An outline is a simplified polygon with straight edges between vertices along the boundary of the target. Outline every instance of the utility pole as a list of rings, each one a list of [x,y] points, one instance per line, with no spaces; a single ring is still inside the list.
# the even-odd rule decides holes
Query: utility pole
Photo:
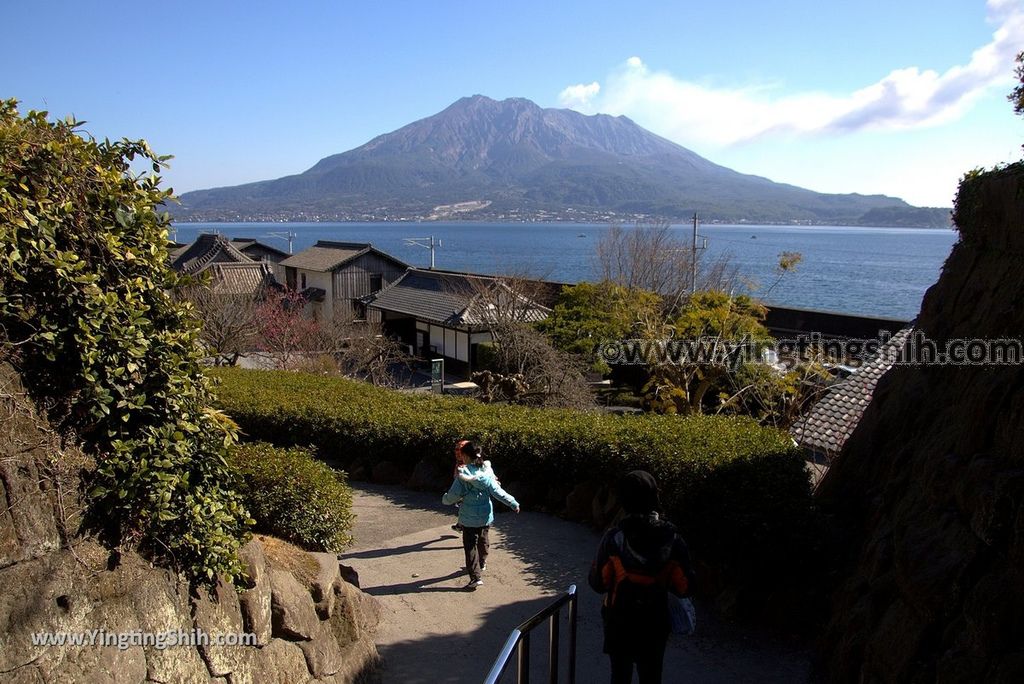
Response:
[[[693,233],[691,257],[691,295],[696,294],[697,274],[697,256],[698,248],[697,241],[698,237],[703,238],[703,243],[700,249],[707,249],[707,238],[702,236],[698,236],[698,214],[695,212],[692,219],[693,225]]]
[[[407,238],[404,239],[404,244],[411,246],[419,246],[430,250],[430,268],[432,271],[435,267],[435,248],[443,246],[440,239],[435,241],[434,236],[427,237]]]
[[[293,255],[293,242],[297,235],[296,233],[291,230],[284,232],[267,233],[267,236],[287,240],[288,244],[288,253]]]
[[[697,266],[697,236],[698,216],[696,211],[693,216],[693,237],[691,259],[691,295],[696,294]]]

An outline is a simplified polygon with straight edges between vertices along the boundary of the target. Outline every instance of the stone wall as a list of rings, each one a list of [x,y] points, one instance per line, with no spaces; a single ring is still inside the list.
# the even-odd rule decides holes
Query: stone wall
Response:
[[[896,366],[881,379],[862,420],[820,488],[820,498],[847,527],[852,556],[837,591],[821,652],[827,676],[834,681],[864,682],[905,681],[1024,682],[1024,518],[1024,367],[1019,366]],[[964,182],[954,216],[962,237],[944,266],[940,280],[927,292],[916,326],[934,340],[1024,337],[1024,170],[1018,165]]]
[[[251,584],[241,593],[220,583],[213,593],[193,594],[179,575],[153,566],[136,553],[113,554],[93,541],[65,533],[75,522],[74,494],[61,489],[78,476],[72,472],[62,485],[61,466],[79,458],[73,451],[54,459],[58,444],[32,410],[11,367],[0,364],[0,680],[7,682],[354,682],[371,674],[378,657],[372,637],[380,616],[377,601],[343,580],[335,556],[317,553],[309,563],[313,570],[301,581],[265,553],[262,545],[254,539],[241,552]],[[87,634],[106,635],[200,631],[208,635],[252,633],[256,644],[241,646],[190,645],[159,649],[154,645],[34,645],[32,635],[45,632]]]

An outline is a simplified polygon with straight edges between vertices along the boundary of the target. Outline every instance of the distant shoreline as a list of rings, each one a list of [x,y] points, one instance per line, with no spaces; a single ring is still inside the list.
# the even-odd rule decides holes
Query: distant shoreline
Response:
[[[766,299],[780,306],[907,319],[917,315],[924,292],[933,284],[959,235],[953,230],[878,226],[813,226],[734,224],[701,224],[697,235],[707,239],[707,259],[728,258],[744,279],[743,289],[753,292],[778,280],[777,266],[782,252],[799,252],[803,258],[796,271],[784,278]],[[296,253],[322,240],[370,243],[410,265],[425,266],[430,263],[429,250],[408,243],[409,238],[432,236],[439,245],[435,255],[438,268],[475,273],[528,272],[542,278],[567,283],[591,281],[599,277],[594,262],[597,245],[610,228],[610,223],[550,222],[441,222],[382,221],[376,222],[259,222],[175,223],[168,228],[171,239],[185,244],[204,232],[216,232],[230,237],[260,240],[283,250],[290,242]],[[685,246],[690,244],[693,224],[675,224],[671,231]]]
[[[333,220],[327,221],[305,220],[208,220],[172,219],[171,223],[175,225],[293,225],[430,225],[447,225],[460,224],[484,226],[547,225],[584,226],[639,225],[652,221],[631,221],[511,220],[474,220],[451,217],[443,219],[431,220],[422,219],[366,221],[356,220]],[[956,225],[951,223],[947,226],[883,225],[869,225],[834,223],[792,223],[704,221],[700,220],[698,226],[797,228],[842,228],[901,229],[945,231],[957,231]],[[692,225],[690,219],[681,221],[670,221],[670,225],[677,226]]]

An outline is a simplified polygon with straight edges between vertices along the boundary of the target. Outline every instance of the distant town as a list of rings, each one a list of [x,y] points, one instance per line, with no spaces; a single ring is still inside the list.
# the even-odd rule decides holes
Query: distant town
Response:
[[[308,223],[464,221],[473,222],[540,223],[555,222],[590,224],[629,224],[661,222],[684,223],[691,220],[692,216],[667,217],[642,213],[629,214],[603,210],[569,208],[561,210],[493,210],[485,208],[469,211],[415,213],[399,212],[382,207],[376,211],[353,211],[317,212],[300,210],[250,211],[217,210],[197,212],[182,218],[175,218],[176,223],[278,223],[285,222]],[[839,225],[836,221],[801,219],[793,219],[786,221],[753,220],[745,219],[724,220],[700,215],[701,223],[715,225]],[[850,221],[841,225],[868,225]],[[906,227],[922,227],[915,225]]]

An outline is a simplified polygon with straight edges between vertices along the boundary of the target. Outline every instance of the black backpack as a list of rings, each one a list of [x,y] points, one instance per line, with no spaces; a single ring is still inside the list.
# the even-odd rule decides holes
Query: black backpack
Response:
[[[616,580],[608,595],[606,603],[606,617],[615,621],[632,625],[639,628],[648,625],[661,627],[668,625],[668,554],[672,548],[663,549],[663,558],[652,559],[644,566],[636,562],[635,554],[626,543],[623,532],[619,531],[614,538],[619,558],[612,560],[616,565]]]

